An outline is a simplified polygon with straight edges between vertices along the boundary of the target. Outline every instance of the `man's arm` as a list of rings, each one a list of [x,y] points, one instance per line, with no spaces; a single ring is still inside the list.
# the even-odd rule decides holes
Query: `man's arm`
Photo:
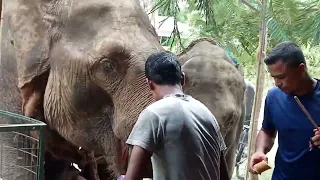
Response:
[[[271,150],[274,144],[274,142],[277,132],[275,131],[266,130],[262,128],[259,132],[256,139],[256,152],[260,152],[266,154]]]
[[[264,160],[267,160],[266,154],[272,149],[277,132],[276,127],[274,123],[272,111],[272,103],[270,100],[269,93],[268,94],[265,101],[264,113],[264,117],[261,130],[259,132],[256,138],[256,152],[251,156],[249,164],[249,171],[252,173],[257,174],[257,173],[254,167],[255,165],[256,164]]]
[[[140,115],[126,143],[133,148],[131,152],[129,163],[127,171],[125,178],[127,180],[133,180],[137,179],[141,180],[142,178],[147,176],[152,173],[151,161],[151,157],[154,152],[161,147],[162,137],[163,137],[162,132],[162,127],[159,120],[158,116],[149,110],[144,110]]]
[[[220,180],[228,180],[230,179],[228,175],[228,171],[226,162],[225,157],[223,151],[221,151],[220,158]]]
[[[133,148],[130,159],[128,167],[127,172],[124,179],[127,180],[141,180],[144,175],[147,168],[148,163],[150,163],[150,158],[152,155],[152,153],[139,146],[135,145]]]
[[[256,152],[260,152],[264,154],[266,154],[272,149],[277,132],[276,129],[271,112],[272,105],[269,99],[271,98],[267,96],[267,97],[265,101],[264,114],[264,118],[262,123],[262,127],[258,134],[256,138]]]

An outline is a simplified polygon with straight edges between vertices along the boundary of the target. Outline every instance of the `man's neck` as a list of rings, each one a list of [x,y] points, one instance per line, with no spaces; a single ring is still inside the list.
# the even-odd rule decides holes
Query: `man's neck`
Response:
[[[301,87],[295,94],[299,96],[301,96],[309,93],[313,91],[315,86],[317,82],[317,81],[309,76],[307,77],[303,80],[299,86]]]
[[[182,90],[181,86],[177,85],[173,86],[162,86],[160,87],[160,91],[159,91],[161,95],[162,98],[167,95],[172,94],[183,94],[183,90]]]

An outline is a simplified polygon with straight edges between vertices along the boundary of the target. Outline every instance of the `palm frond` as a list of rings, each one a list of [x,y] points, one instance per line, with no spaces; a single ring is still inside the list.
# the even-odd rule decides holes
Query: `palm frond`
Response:
[[[235,0],[184,0],[189,5],[181,12],[179,5],[183,0],[156,0],[152,13],[157,9],[165,16],[170,16],[174,18],[174,29],[171,36],[172,47],[174,44],[180,48],[184,48],[184,40],[181,40],[177,20],[188,21],[190,25],[198,29],[200,32],[197,36],[206,37],[212,37],[222,45],[230,49],[241,52],[245,52],[252,56],[256,51],[259,33],[259,21],[261,5],[258,0],[242,0],[238,2],[245,1],[250,4],[235,3]],[[289,0],[269,0],[268,16],[269,42],[271,47],[282,41],[290,40],[298,42],[302,45],[310,44],[314,46],[320,43],[320,0],[311,1]]]
[[[218,9],[214,7],[218,5],[219,4],[224,4],[229,7],[224,13],[229,13],[229,14],[233,13],[233,8],[234,1],[232,0],[185,0],[186,3],[187,1],[189,11],[191,12],[194,11],[198,12],[200,16],[204,18],[205,25],[208,26],[213,27],[215,30],[218,26],[217,25],[217,18],[221,20],[221,16],[216,18],[216,13],[214,12]],[[178,8],[179,8],[178,4],[184,0],[154,0],[156,1],[155,5],[152,9],[151,12],[158,10],[163,11],[165,15],[172,16],[173,14],[177,14],[179,13]],[[176,4],[178,7],[174,7]]]
[[[296,28],[296,35],[298,35],[301,37],[301,41],[305,44],[310,44],[311,46],[315,46],[319,44],[320,44],[320,2],[318,1],[313,1],[315,2],[307,3],[301,3],[299,7],[300,12],[298,14],[295,23],[294,21],[294,25]]]
[[[284,41],[291,40],[291,39],[282,27],[279,22],[277,22],[274,18],[270,18],[272,19],[269,19],[267,26],[269,30],[270,34],[270,37],[278,41],[279,42]]]

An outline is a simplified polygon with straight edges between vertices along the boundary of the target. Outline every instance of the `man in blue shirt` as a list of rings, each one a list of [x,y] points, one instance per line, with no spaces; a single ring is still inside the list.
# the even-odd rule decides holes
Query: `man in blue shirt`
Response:
[[[319,137],[320,132],[315,129],[295,100],[293,96],[297,96],[318,125],[320,125],[320,88],[318,80],[313,78],[308,74],[305,59],[302,51],[299,46],[291,42],[283,42],[274,47],[264,61],[268,67],[269,73],[274,79],[276,87],[269,90],[265,101],[264,118],[261,129],[258,134],[256,140],[256,152],[251,156],[249,167],[251,173],[256,173],[254,165],[266,159],[266,154],[272,149],[277,132],[279,145],[275,160],[275,165],[272,180],[302,180],[300,179],[313,180],[320,179],[320,150],[317,146],[320,144]],[[310,142],[313,142],[314,148],[310,149]]]

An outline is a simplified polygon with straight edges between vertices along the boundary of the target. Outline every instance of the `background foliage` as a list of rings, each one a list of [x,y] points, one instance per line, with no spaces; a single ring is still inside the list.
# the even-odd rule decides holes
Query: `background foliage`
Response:
[[[193,40],[202,37],[209,37],[214,39],[224,48],[232,52],[233,56],[237,58],[244,68],[246,78],[255,84],[256,67],[256,55],[259,41],[260,19],[260,0],[188,0],[184,1],[180,0],[154,0],[154,10],[158,9],[161,15],[170,16],[174,17],[175,22],[179,21],[187,24],[193,27],[193,31],[191,35],[187,37],[182,37],[179,33],[179,28],[176,23],[171,37],[167,39],[166,44],[172,45],[172,50],[178,53],[184,48]],[[307,61],[310,73],[314,76],[320,78],[320,57],[319,53],[320,47],[320,1],[316,0],[269,0],[268,9],[268,51],[278,43],[284,41],[292,41],[297,43],[303,48]],[[181,2],[185,2],[186,6],[180,6]]]

